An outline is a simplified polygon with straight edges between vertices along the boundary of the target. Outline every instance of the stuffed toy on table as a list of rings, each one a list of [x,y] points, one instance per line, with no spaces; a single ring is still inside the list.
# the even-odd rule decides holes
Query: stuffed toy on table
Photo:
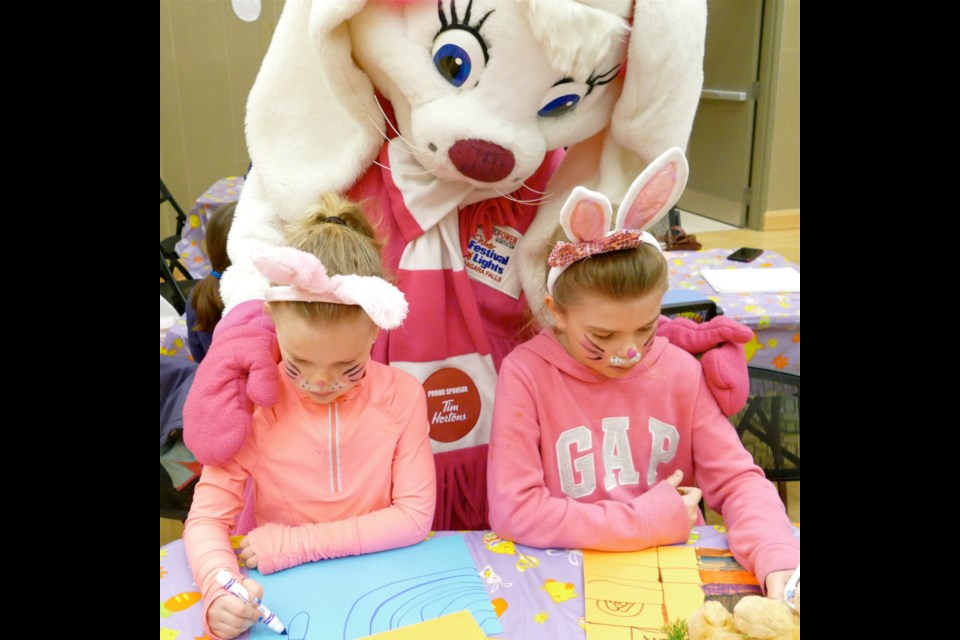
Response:
[[[334,191],[360,202],[387,242],[384,255],[411,307],[403,327],[380,336],[373,357],[410,372],[425,384],[438,477],[437,529],[486,527],[486,455],[497,370],[503,357],[533,333],[542,311],[546,271],[542,249],[555,231],[559,208],[576,184],[606,193],[622,193],[649,162],[671,146],[685,147],[701,91],[706,14],[705,0],[442,0],[438,1],[287,0],[248,102],[246,135],[253,166],[244,187],[228,242],[232,266],[221,278],[221,291],[228,312],[217,328],[212,348],[199,369],[187,409],[187,443],[201,463],[223,463],[242,445],[250,423],[250,402],[268,406],[275,401],[278,352],[272,326],[261,310],[266,281],[251,265],[249,254],[263,246],[284,243],[283,226],[304,214],[323,192]],[[720,407],[732,415],[745,401],[748,383],[741,343],[750,339],[749,330],[726,319],[700,326],[670,321],[659,332],[701,358]]]

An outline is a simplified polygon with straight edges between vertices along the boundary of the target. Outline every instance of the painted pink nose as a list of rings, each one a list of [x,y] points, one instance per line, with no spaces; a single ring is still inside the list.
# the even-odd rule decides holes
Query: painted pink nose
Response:
[[[512,152],[496,144],[480,140],[459,140],[448,150],[448,155],[454,165],[460,173],[469,178],[483,182],[497,182],[509,176],[515,165],[515,158]]]
[[[627,350],[626,354],[629,359],[632,359],[636,357],[638,353],[635,349],[631,348]]]

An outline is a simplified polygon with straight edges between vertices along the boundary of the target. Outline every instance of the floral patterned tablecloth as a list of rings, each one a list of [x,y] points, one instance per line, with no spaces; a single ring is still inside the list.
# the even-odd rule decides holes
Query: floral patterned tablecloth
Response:
[[[538,549],[514,543],[488,531],[438,532],[430,535],[442,536],[462,533],[478,574],[485,584],[490,599],[504,629],[504,633],[494,636],[509,640],[584,640],[585,613],[582,551],[572,549]],[[160,547],[160,640],[203,640],[198,589],[192,578],[181,539]],[[687,544],[697,548],[704,593],[709,599],[721,599],[759,592],[755,580],[740,567],[724,552],[728,548],[724,527],[714,526],[695,527]],[[720,583],[716,581],[719,560],[722,564],[721,570],[737,577]],[[795,536],[799,538],[799,528],[795,528]]]
[[[231,176],[219,180],[198,198],[187,216],[187,221],[183,229],[180,240],[176,245],[176,249],[182,261],[193,277],[199,279],[210,274],[210,264],[203,247],[207,223],[212,212],[225,203],[237,201],[244,182],[243,176]]]
[[[799,271],[801,267],[772,251],[766,251],[752,263],[733,262],[725,259],[734,249],[714,249],[713,250],[665,252],[669,268],[669,288],[693,291],[717,303],[725,315],[751,328],[754,332],[754,338],[744,346],[748,364],[757,367],[800,375],[800,293],[717,293],[700,275],[701,269],[762,269],[791,267]]]

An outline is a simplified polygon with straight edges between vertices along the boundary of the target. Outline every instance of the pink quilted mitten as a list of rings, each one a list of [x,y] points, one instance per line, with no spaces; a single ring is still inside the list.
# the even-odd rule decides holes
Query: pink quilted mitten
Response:
[[[212,345],[196,373],[193,385],[184,407],[184,439],[188,448],[202,464],[222,464],[231,458],[242,445],[248,435],[252,417],[253,405],[272,406],[278,399],[277,363],[280,357],[274,325],[262,310],[263,300],[251,300],[235,307],[218,325]]]
[[[753,336],[751,329],[725,316],[718,316],[706,323],[698,324],[686,318],[670,319],[661,317],[657,334],[669,339],[671,343],[694,355],[702,354],[701,361],[708,387],[725,415],[732,416],[744,407],[749,391],[749,379],[743,347]]]

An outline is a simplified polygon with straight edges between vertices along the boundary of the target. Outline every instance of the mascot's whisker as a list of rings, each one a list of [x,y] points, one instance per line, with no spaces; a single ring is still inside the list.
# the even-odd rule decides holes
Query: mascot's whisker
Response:
[[[552,196],[552,194],[548,192],[544,191],[540,191],[529,186],[525,182],[521,182],[521,186],[534,193],[547,196]]]
[[[543,197],[530,199],[521,199],[513,197],[511,195],[500,192],[498,189],[494,189],[498,195],[508,200],[518,204],[538,204],[548,200],[552,197],[552,194],[546,193]]]
[[[418,147],[407,140],[386,114],[378,101],[376,101],[377,108],[383,116],[386,123],[401,141],[410,149],[424,153],[427,153],[427,150]],[[377,127],[382,137],[389,142],[390,138],[387,136],[386,132]]]
[[[385,169],[394,174],[399,175],[408,175],[406,176],[433,174],[432,170],[426,169],[423,171],[417,172],[403,171],[399,171],[392,167],[385,165],[375,160],[371,163]]]
[[[387,120],[387,123],[390,124],[391,129],[397,133],[397,139],[404,144],[407,150],[412,150],[427,153],[426,150],[419,148],[412,144]],[[386,132],[379,127],[377,122],[371,116],[369,121],[374,125],[374,129],[385,141],[390,142],[391,139],[388,136]]]

